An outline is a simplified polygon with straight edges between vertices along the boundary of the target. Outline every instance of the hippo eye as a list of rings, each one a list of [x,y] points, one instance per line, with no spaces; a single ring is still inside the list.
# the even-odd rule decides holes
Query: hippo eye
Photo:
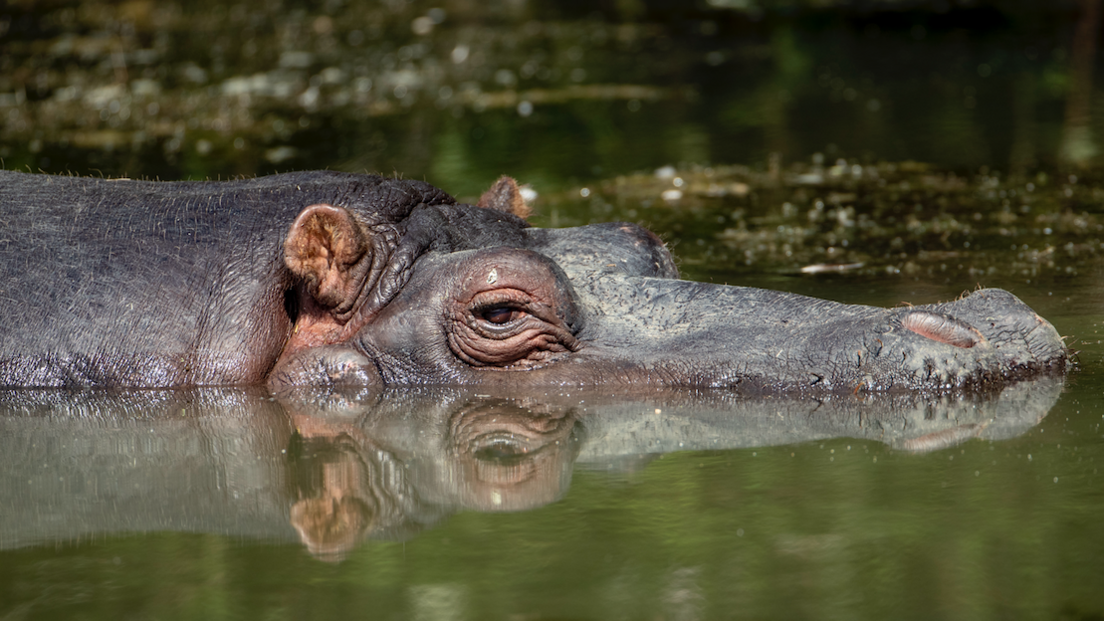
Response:
[[[463,306],[449,332],[449,344],[455,354],[465,363],[480,367],[521,368],[534,366],[559,354],[577,348],[575,338],[561,316],[557,307],[548,304],[522,288],[501,287],[478,292]]]
[[[494,306],[480,311],[481,318],[490,323],[500,325],[506,324],[517,319],[523,315],[523,312],[508,306]]]

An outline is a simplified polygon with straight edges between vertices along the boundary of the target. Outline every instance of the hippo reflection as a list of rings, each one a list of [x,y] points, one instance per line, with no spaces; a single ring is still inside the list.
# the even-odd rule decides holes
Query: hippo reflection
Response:
[[[492,391],[434,387],[283,394],[276,401],[260,389],[210,389],[139,391],[2,391],[0,399],[0,548],[82,539],[97,534],[167,530],[299,540],[319,559],[339,560],[364,539],[406,539],[460,510],[513,511],[540,506],[564,497],[577,466],[605,472],[639,468],[656,456],[675,451],[762,447],[848,436],[911,451],[939,449],[972,438],[999,439],[1019,435],[1039,423],[1056,401],[1064,386],[1060,377],[1018,383],[995,394],[951,393],[923,398],[904,393],[812,398],[744,397],[732,391],[652,391],[617,397],[602,391],[575,390],[573,395],[493,395]]]
[[[386,406],[386,416],[405,419],[399,428],[410,434],[378,433],[377,426],[393,427],[371,410],[356,424],[348,422],[346,416],[337,417],[306,407],[314,414],[295,413],[291,416],[295,430],[288,453],[293,502],[289,519],[312,555],[329,560],[340,559],[364,537],[400,539],[434,522],[447,512],[464,509],[487,511],[515,511],[538,507],[558,499],[567,488],[582,432],[572,408],[524,407],[511,400],[478,397],[437,413],[445,420],[406,417]],[[423,402],[420,410],[436,409]],[[416,443],[406,442],[407,438],[420,438]]]
[[[982,289],[951,303],[890,309],[846,305],[792,294],[681,281],[668,250],[651,232],[627,223],[554,230],[528,228],[517,184],[504,177],[473,207],[423,182],[330,172],[294,173],[241,181],[156,183],[0,172],[0,204],[4,233],[0,238],[0,387],[150,387],[247,384],[292,385],[644,385],[735,387],[745,392],[907,391],[997,385],[1064,369],[1069,355],[1054,328],[1006,291]]]

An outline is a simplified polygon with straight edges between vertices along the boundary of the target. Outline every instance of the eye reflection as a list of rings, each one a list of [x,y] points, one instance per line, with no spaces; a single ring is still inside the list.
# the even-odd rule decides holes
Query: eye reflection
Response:
[[[472,452],[472,456],[478,461],[505,464],[521,461],[529,453],[531,448],[527,442],[520,442],[514,437],[493,437],[481,442],[482,445]]]

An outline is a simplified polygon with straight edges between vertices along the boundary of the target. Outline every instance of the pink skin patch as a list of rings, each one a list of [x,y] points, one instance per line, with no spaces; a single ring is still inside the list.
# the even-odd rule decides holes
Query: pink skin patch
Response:
[[[915,333],[935,341],[962,348],[970,348],[982,341],[982,336],[976,329],[952,317],[928,311],[914,311],[904,316],[901,321],[903,327]]]

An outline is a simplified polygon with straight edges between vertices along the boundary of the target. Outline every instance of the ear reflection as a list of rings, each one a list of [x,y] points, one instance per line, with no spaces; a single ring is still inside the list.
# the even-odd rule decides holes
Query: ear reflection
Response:
[[[411,524],[409,517],[421,513],[408,506],[413,496],[403,472],[404,468],[390,452],[381,448],[358,426],[340,421],[333,421],[323,414],[316,415],[293,414],[292,419],[295,430],[287,450],[292,503],[290,510],[290,521],[311,554],[322,561],[339,562],[365,538],[374,536],[398,539],[429,524]],[[431,523],[437,520],[431,516],[427,521]]]
[[[297,432],[293,437],[288,452],[291,465],[294,504],[290,510],[290,521],[311,554],[317,558],[328,561],[340,561],[357,544],[376,521],[380,511],[380,500],[368,484],[369,467],[365,462],[358,447],[349,435],[342,433],[336,436],[319,436],[306,438]]]

